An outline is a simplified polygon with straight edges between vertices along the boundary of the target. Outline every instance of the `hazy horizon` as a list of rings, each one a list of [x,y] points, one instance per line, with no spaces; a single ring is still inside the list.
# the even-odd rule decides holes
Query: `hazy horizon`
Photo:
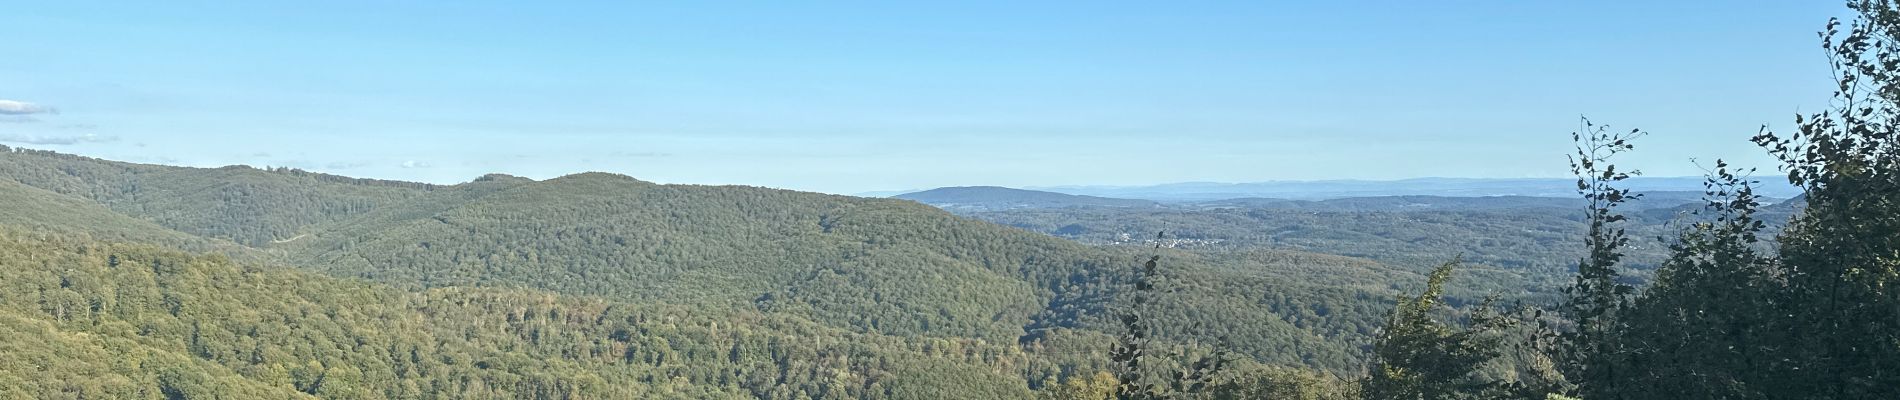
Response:
[[[456,3],[266,5],[187,3],[39,4],[12,6],[0,21],[0,121],[0,143],[118,160],[204,167],[228,165],[282,166],[367,178],[454,184],[493,171],[540,179],[585,171],[613,172],[665,183],[740,184],[844,194],[950,186],[1143,185],[1190,181],[1387,180],[1423,177],[1562,178],[1578,114],[1611,126],[1652,131],[1626,162],[1655,176],[1700,175],[1690,158],[1772,169],[1773,162],[1745,139],[1764,124],[1786,131],[1797,112],[1827,107],[1828,65],[1811,38],[1827,17],[1845,15],[1837,4],[1762,2],[1730,7],[1632,2],[1327,5],[1202,4],[1193,6],[1084,3],[927,5],[621,4],[581,3],[535,8]]]
[[[365,176],[282,165],[229,164],[217,165],[194,165],[160,162],[143,162],[123,160],[66,152],[43,146],[17,146],[0,142],[0,146],[16,149],[52,151],[114,161],[181,167],[210,169],[239,166],[262,169],[289,168],[348,177],[446,185],[467,183],[487,175],[497,174],[515,176],[539,181],[573,175],[602,172],[624,175],[636,179],[662,184],[707,185],[740,185],[864,197],[887,197],[895,195],[944,188],[973,187],[1001,187],[1015,189],[1116,197],[1090,192],[1094,190],[1134,190],[1186,186],[1222,185],[1226,186],[1326,184],[1335,183],[1368,184],[1400,183],[1437,180],[1483,182],[1535,181],[1540,183],[1569,182],[1574,177],[1529,178],[1467,177],[1428,176],[1388,179],[1292,179],[1233,182],[1211,181],[1179,181],[1119,184],[1074,183],[1037,185],[1005,185],[981,184],[907,188],[891,188],[849,192],[823,191],[765,185],[662,181],[623,172],[600,170],[580,170],[545,176],[534,176],[502,171],[490,171],[463,178],[437,181]],[[1638,175],[1629,184],[1635,189],[1645,191],[1664,186],[1692,191],[1705,178],[1701,176],[1646,176]],[[1772,174],[1758,173],[1753,176],[1768,195],[1789,195],[1775,192],[1791,188]],[[1143,198],[1139,196],[1118,196],[1129,198]],[[1542,195],[1506,194],[1533,196]]]

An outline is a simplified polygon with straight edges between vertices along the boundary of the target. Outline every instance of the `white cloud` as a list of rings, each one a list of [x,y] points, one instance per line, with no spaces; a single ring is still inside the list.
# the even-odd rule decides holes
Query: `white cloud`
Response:
[[[90,134],[71,136],[40,136],[9,134],[0,134],[0,142],[7,142],[38,145],[69,145],[85,143],[98,143],[113,142],[120,139],[116,136],[103,136]]]
[[[609,157],[622,158],[646,158],[669,157],[675,156],[673,153],[661,152],[643,152],[617,151],[608,154]]]
[[[428,168],[432,166],[431,164],[424,162],[417,161],[413,160],[405,161],[399,165],[403,168]]]
[[[21,115],[44,114],[57,114],[57,110],[52,108],[32,103],[20,101],[0,99],[0,115]]]

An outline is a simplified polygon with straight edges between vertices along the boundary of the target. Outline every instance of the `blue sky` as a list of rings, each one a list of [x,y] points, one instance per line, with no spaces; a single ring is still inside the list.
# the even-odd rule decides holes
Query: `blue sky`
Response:
[[[1825,108],[1829,74],[1815,33],[1828,17],[1848,14],[1838,1],[1116,2],[460,2],[121,2],[0,0],[0,101],[0,134],[0,143],[139,162],[200,166],[239,164],[285,166],[355,176],[455,183],[493,171],[542,178],[598,169],[666,183],[745,184],[840,193],[977,184],[1009,186],[1425,177],[1560,177],[1577,116],[1653,132],[1626,164],[1656,175],[1698,175],[1690,159],[1728,158],[1744,165],[1773,166],[1747,139],[1763,123],[1786,131],[1794,114]]]

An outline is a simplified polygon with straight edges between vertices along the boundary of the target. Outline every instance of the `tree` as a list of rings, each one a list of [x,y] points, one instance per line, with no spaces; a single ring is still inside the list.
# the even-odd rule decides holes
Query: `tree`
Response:
[[[1802,207],[1769,246],[1758,241],[1765,225],[1753,216],[1760,204],[1749,182],[1718,160],[1707,187],[1709,218],[1683,230],[1650,289],[1636,296],[1615,278],[1620,246],[1627,244],[1621,229],[1602,228],[1621,219],[1608,210],[1629,193],[1608,184],[1623,179],[1599,154],[1603,148],[1610,155],[1630,149],[1623,137],[1600,134],[1600,128],[1578,136],[1579,156],[1572,160],[1590,208],[1589,255],[1582,261],[1564,311],[1571,328],[1558,336],[1565,374],[1584,398],[1793,398],[1838,399],[1895,398],[1900,391],[1900,323],[1900,231],[1900,117],[1900,29],[1900,3],[1890,0],[1850,2],[1860,16],[1843,31],[1840,20],[1830,20],[1821,37],[1836,76],[1835,108],[1797,117],[1797,131],[1786,138],[1764,129],[1752,139],[1780,161],[1790,183],[1803,189]]]
[[[1894,398],[1900,390],[1900,334],[1900,238],[1900,132],[1900,47],[1900,5],[1891,0],[1868,0],[1849,3],[1860,16],[1842,32],[1839,20],[1830,20],[1822,38],[1835,74],[1834,108],[1797,118],[1797,131],[1786,139],[1768,131],[1753,139],[1780,160],[1790,182],[1805,189],[1806,209],[1779,235],[1779,261],[1787,270],[1786,287],[1777,297],[1778,328],[1795,334],[1775,352],[1788,361],[1771,366],[1777,371],[1774,382],[1764,382],[1779,395],[1834,399]]]
[[[1480,307],[1473,313],[1471,328],[1462,329],[1436,319],[1433,315],[1447,310],[1442,301],[1444,286],[1461,260],[1454,259],[1437,267],[1429,276],[1425,289],[1416,297],[1400,297],[1374,347],[1375,358],[1368,375],[1361,383],[1361,395],[1366,399],[1458,399],[1504,397],[1505,384],[1478,376],[1480,370],[1500,356],[1502,338],[1496,332],[1506,327],[1509,321],[1491,311],[1489,304]]]
[[[1131,306],[1119,317],[1125,330],[1110,353],[1110,358],[1120,369],[1115,394],[1117,400],[1143,400],[1166,399],[1198,393],[1208,388],[1225,364],[1228,354],[1223,351],[1201,356],[1183,366],[1164,373],[1165,381],[1161,385],[1151,381],[1143,360],[1156,350],[1155,343],[1141,314],[1163,278],[1158,271],[1159,254],[1149,257],[1137,271]],[[1154,250],[1159,251],[1165,232],[1157,233]]]
[[[1098,372],[1089,376],[1076,376],[1066,380],[1059,384],[1049,385],[1041,394],[1042,398],[1049,400],[1105,400],[1115,398],[1119,384],[1114,374],[1106,372]]]
[[[1616,210],[1618,206],[1642,196],[1617,185],[1640,172],[1636,171],[1620,172],[1610,162],[1615,155],[1635,149],[1632,141],[1647,134],[1635,128],[1627,132],[1613,131],[1607,126],[1599,126],[1584,118],[1580,130],[1572,134],[1577,150],[1570,157],[1571,170],[1578,178],[1577,188],[1587,202],[1587,231],[1585,242],[1588,254],[1577,263],[1578,272],[1571,287],[1565,289],[1566,299],[1559,312],[1569,328],[1556,333],[1556,350],[1562,372],[1573,383],[1583,388],[1587,398],[1597,397],[1590,394],[1615,392],[1620,358],[1626,354],[1618,346],[1617,319],[1635,288],[1619,279],[1618,264],[1630,239],[1621,224],[1627,218]]]
[[[1761,254],[1759,236],[1766,224],[1754,216],[1761,203],[1753,188],[1753,182],[1737,175],[1725,162],[1718,160],[1705,185],[1706,207],[1697,213],[1702,219],[1683,229],[1670,247],[1672,255],[1659,270],[1655,281],[1632,305],[1624,315],[1621,334],[1628,346],[1630,370],[1624,386],[1649,398],[1762,398],[1761,387],[1750,383],[1760,381],[1773,357],[1762,350],[1776,333],[1768,328],[1773,293],[1781,287],[1774,258]]]
[[[1118,317],[1125,331],[1119,338],[1119,342],[1111,349],[1110,359],[1117,364],[1119,371],[1115,395],[1117,400],[1135,400],[1159,398],[1158,389],[1151,383],[1146,383],[1142,362],[1152,342],[1145,324],[1141,316],[1141,307],[1146,304],[1154,286],[1159,255],[1155,255],[1148,259],[1138,271],[1132,306]]]

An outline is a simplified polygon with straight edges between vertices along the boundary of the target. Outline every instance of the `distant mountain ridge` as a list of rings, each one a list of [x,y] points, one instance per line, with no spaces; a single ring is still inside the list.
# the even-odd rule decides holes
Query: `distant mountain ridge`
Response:
[[[1391,196],[1348,197],[1319,200],[1298,200],[1274,198],[1244,198],[1175,203],[1178,207],[1192,209],[1229,208],[1280,209],[1316,211],[1459,211],[1543,208],[1580,209],[1587,205],[1583,199],[1574,197],[1506,196],[1470,196],[1397,195]],[[1683,208],[1699,208],[1703,203],[1704,193],[1685,191],[1648,191],[1636,192],[1642,196],[1624,203],[1623,210],[1645,210]],[[1767,203],[1775,203],[1782,198],[1764,197]]]
[[[1047,208],[1059,208],[1085,206],[1104,207],[1158,207],[1159,203],[1148,200],[1114,198],[1080,195],[992,186],[970,186],[966,187],[948,187],[901,194],[891,197],[920,202],[948,210],[991,211],[1014,209]]]
[[[1536,197],[1575,197],[1576,180],[1568,178],[1415,178],[1389,181],[1364,180],[1276,181],[1241,183],[1190,182],[1140,186],[1063,186],[1029,187],[1024,189],[1079,195],[1174,202],[1250,198],[1274,198],[1304,200],[1321,200],[1337,198],[1416,195],[1458,197],[1515,196]],[[1639,192],[1660,191],[1682,191],[1701,192],[1704,180],[1700,177],[1636,177],[1624,182],[1626,188]],[[1770,197],[1789,198],[1799,194],[1800,190],[1769,178],[1756,189],[1759,194]]]
[[[1396,195],[1360,196],[1319,199],[1302,199],[1251,197],[1165,202],[1141,199],[1112,198],[990,186],[940,188],[896,195],[891,198],[911,200],[956,213],[992,212],[1018,210],[1078,208],[1166,209],[1189,210],[1232,208],[1274,210],[1327,211],[1462,211],[1543,208],[1581,209],[1586,203],[1576,196],[1523,196],[1519,195],[1489,196]],[[1699,191],[1641,191],[1641,197],[1624,204],[1625,209],[1636,210],[1695,208],[1702,204],[1704,194]],[[1763,196],[1768,204],[1783,200],[1777,197]]]

